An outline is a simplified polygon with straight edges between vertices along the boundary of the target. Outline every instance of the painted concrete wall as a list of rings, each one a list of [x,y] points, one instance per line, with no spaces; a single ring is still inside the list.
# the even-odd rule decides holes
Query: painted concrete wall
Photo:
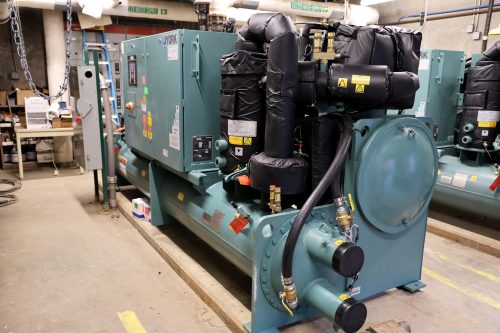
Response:
[[[45,52],[42,15],[42,11],[34,9],[22,9],[20,13],[23,27],[27,55],[28,61],[34,81],[38,87],[47,88],[47,81],[45,67]],[[11,82],[10,75],[14,68],[14,64],[12,58],[11,46],[10,39],[11,39],[10,24],[0,25],[0,90],[11,91]],[[16,60],[18,67],[19,78],[18,83],[22,83],[26,82],[21,67],[20,69],[19,61],[16,50],[14,49]]]
[[[466,26],[472,23],[472,15],[463,17],[432,21],[428,21],[426,25],[422,31],[423,35],[422,48],[430,48],[450,50],[464,50],[469,56],[473,53],[480,53],[481,49],[482,40],[472,40],[472,34],[465,32]],[[396,0],[375,6],[380,11],[380,23],[386,23],[398,21],[400,16],[424,12],[425,0]],[[476,0],[455,0],[451,1],[429,0],[429,11],[436,11],[475,6]],[[484,29],[486,14],[481,14],[476,29],[482,33]],[[500,12],[497,12],[492,15],[491,28],[493,28],[500,24]],[[400,24],[400,26],[414,29],[421,27],[419,23],[411,24]],[[498,36],[490,36],[488,46],[492,45],[495,41],[500,40]],[[484,0],[480,1],[482,5],[487,5],[488,1]]]

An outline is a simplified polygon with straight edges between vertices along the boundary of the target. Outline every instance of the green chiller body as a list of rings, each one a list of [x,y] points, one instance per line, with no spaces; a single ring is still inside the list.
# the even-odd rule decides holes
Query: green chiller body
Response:
[[[299,210],[289,205],[273,213],[266,209],[269,193],[257,193],[242,185],[242,191],[230,191],[214,160],[221,155],[214,146],[221,133],[220,109],[221,83],[220,56],[233,52],[237,35],[202,31],[177,30],[161,34],[127,41],[122,44],[123,78],[124,113],[126,128],[125,140],[117,139],[118,173],[150,197],[152,225],[180,222],[242,271],[252,277],[252,322],[245,326],[249,332],[277,332],[277,328],[321,314],[349,332],[359,329],[366,318],[366,308],[360,301],[394,287],[403,287],[414,292],[424,286],[420,279],[428,206],[437,176],[437,153],[429,119],[399,116],[357,120],[350,131],[352,138],[343,178],[343,191],[350,198],[348,205],[353,219],[356,240],[346,237],[337,220],[338,208],[334,203],[314,207],[300,233],[293,255],[294,281],[299,306],[291,309],[295,316],[290,316],[283,297],[282,262],[286,242]],[[288,45],[294,41],[295,35],[291,33],[280,40]],[[297,78],[280,74],[271,78]],[[332,110],[318,110],[324,115]],[[367,90],[375,88],[373,83]]]

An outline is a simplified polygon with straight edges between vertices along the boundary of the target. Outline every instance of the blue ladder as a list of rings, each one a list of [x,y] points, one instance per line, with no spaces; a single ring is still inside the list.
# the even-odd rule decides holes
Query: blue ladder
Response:
[[[115,123],[120,127],[120,119],[117,104],[115,86],[112,74],[111,64],[106,42],[107,41],[105,33],[103,27],[99,32],[102,42],[103,43],[87,43],[87,34],[86,30],[82,29],[82,47],[84,53],[90,49],[97,50],[104,55],[104,61],[99,63],[99,65],[106,65],[107,75],[108,79],[106,80],[110,85],[111,96],[110,99],[112,103],[113,110]],[[85,60],[89,57],[83,56],[84,65],[90,65],[94,62]]]

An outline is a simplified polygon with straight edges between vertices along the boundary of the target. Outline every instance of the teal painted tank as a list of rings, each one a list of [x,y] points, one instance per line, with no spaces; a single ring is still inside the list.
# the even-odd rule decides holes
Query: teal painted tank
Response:
[[[498,177],[495,166],[489,163],[479,163],[475,160],[463,160],[455,156],[447,155],[439,158],[439,174],[435,192],[432,201],[458,210],[476,214],[477,216],[500,220],[500,190],[491,191],[489,187]]]

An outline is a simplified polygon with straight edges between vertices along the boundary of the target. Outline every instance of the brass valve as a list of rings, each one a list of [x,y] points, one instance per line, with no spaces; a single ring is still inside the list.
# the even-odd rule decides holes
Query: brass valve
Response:
[[[336,213],[336,219],[340,228],[342,232],[343,233],[347,233],[349,230],[351,226],[354,219],[353,214],[352,216],[351,210],[347,204],[345,198],[342,197],[334,199],[337,208]]]
[[[282,209],[281,204],[281,188],[277,186],[273,185],[270,185],[270,192],[269,196],[270,200],[269,202],[269,206],[272,211],[272,213],[277,213],[281,212]]]
[[[286,279],[282,279],[282,282],[284,289],[279,295],[283,302],[286,302],[287,306],[292,310],[297,308],[298,304],[297,291],[294,283],[292,278],[288,278]]]

